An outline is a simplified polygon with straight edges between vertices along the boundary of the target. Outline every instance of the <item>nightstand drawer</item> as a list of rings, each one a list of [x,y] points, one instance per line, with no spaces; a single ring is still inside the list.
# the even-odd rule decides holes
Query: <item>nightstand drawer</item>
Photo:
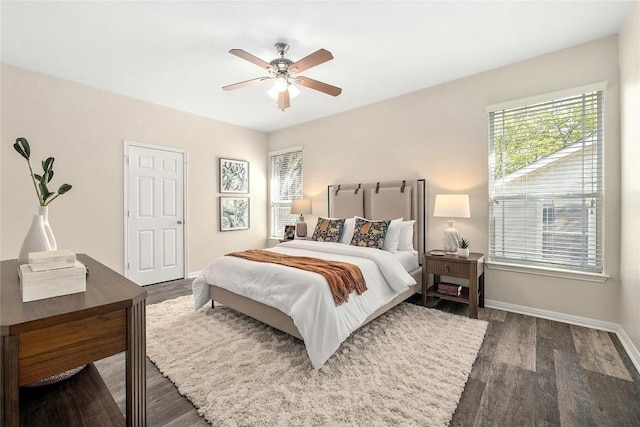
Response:
[[[427,271],[432,274],[439,275],[461,278],[469,278],[469,272],[468,263],[464,262],[454,262],[456,261],[442,259],[442,260],[427,259]]]

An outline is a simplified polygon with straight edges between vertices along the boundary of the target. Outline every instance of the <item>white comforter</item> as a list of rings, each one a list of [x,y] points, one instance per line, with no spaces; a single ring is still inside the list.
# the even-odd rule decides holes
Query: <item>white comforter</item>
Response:
[[[278,309],[291,317],[303,337],[308,354],[315,369],[320,368],[352,332],[357,329],[368,316],[416,282],[405,270],[393,254],[377,249],[361,248],[339,243],[328,243],[299,240],[284,243],[269,249],[279,253],[348,262],[359,266],[366,281],[368,290],[360,295],[352,292],[347,303],[336,307],[325,277],[318,274],[294,268],[274,264],[255,262],[235,257],[224,256],[215,260],[192,284],[196,310],[210,301],[208,284],[213,284]]]

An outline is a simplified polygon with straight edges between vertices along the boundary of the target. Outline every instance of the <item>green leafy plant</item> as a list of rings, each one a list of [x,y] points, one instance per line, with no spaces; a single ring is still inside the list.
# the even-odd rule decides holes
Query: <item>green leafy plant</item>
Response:
[[[461,238],[459,242],[458,243],[458,247],[462,249],[467,249],[469,246],[469,241],[465,238]]]
[[[21,137],[16,139],[16,142],[13,146],[18,153],[27,160],[30,173],[40,206],[46,206],[61,195],[69,191],[73,187],[70,185],[65,183],[60,186],[57,191],[52,192],[47,188],[54,175],[53,166],[55,158],[50,157],[43,161],[42,162],[43,174],[35,174],[30,160],[31,151],[27,138]]]

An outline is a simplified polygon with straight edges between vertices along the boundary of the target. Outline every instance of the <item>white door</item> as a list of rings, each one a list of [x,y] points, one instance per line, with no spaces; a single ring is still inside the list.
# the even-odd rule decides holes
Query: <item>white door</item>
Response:
[[[126,167],[127,183],[126,229],[127,245],[126,276],[139,285],[144,285],[185,278],[184,245],[184,175],[185,153],[133,145],[127,145],[128,154]]]

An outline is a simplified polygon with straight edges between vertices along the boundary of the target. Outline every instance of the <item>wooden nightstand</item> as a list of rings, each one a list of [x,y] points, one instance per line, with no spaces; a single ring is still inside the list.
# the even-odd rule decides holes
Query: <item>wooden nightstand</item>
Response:
[[[422,302],[426,307],[427,299],[430,296],[438,297],[444,299],[464,303],[469,305],[469,317],[473,318],[477,318],[478,314],[478,306],[484,307],[484,254],[480,253],[470,253],[469,257],[463,258],[456,255],[447,255],[441,256],[433,255],[428,252],[424,254],[423,265]],[[464,287],[460,296],[447,295],[437,292],[437,286],[440,281],[440,276],[446,276],[467,279],[470,287]],[[428,274],[433,274],[434,280],[432,286],[428,287]]]

